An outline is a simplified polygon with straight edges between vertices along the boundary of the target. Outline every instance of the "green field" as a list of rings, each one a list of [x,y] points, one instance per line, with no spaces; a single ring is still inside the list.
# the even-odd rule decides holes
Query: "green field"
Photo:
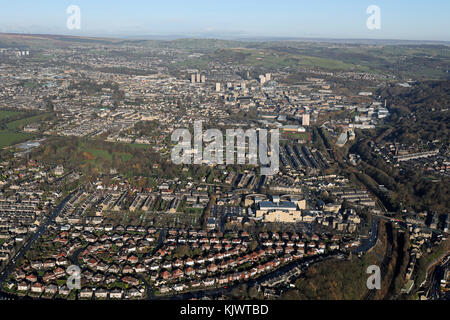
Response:
[[[6,130],[2,131],[0,131],[0,149],[3,148],[22,142],[26,141],[34,137],[33,135],[25,133],[17,132],[13,132]]]
[[[252,55],[247,58],[246,62],[256,66],[260,66],[268,68],[285,67],[296,67],[301,66],[316,67],[320,67],[325,69],[334,70],[351,70],[360,69],[356,66],[348,63],[345,63],[339,60],[335,60],[317,57],[301,55],[283,54],[269,52],[259,53],[253,52]]]
[[[29,124],[36,122],[40,120],[50,113],[44,113],[44,114],[28,117],[21,119],[9,122],[6,125],[6,130],[0,130],[0,148],[4,148],[12,145],[26,141],[35,137],[33,134],[29,134],[21,131],[23,127]],[[2,110],[0,112],[0,120],[6,120],[10,118],[26,114],[23,112]]]
[[[337,59],[332,59],[301,54],[296,54],[271,50],[267,49],[262,50],[242,48],[236,49],[228,49],[220,50],[211,55],[212,58],[218,60],[274,69],[286,67],[296,68],[301,66],[314,67],[318,67],[330,70],[361,71],[366,71],[369,69],[364,67]]]
[[[142,144],[132,143],[133,144],[128,144],[132,147],[134,147],[140,149],[144,149],[151,148],[151,145],[146,144]]]
[[[94,157],[95,158],[101,158],[107,160],[112,161],[112,154],[105,150],[93,148],[82,148],[82,152],[84,152],[88,153]]]
[[[88,154],[92,156],[94,158],[90,160],[95,162],[95,161],[99,159],[107,160],[111,161],[113,160],[113,156],[109,151],[97,148],[89,147],[82,147],[80,151]],[[132,154],[124,153],[118,153],[118,154],[121,158],[122,161],[125,162],[129,161],[133,156]]]
[[[0,111],[0,121],[16,116],[22,114],[22,112],[15,111],[1,110]]]
[[[289,139],[300,140],[308,140],[309,142],[310,137],[309,133],[304,132],[304,133],[285,132],[284,132],[283,135],[285,137]]]
[[[43,114],[26,118],[11,122],[10,121],[7,125],[8,129],[12,130],[16,130],[20,129],[29,124],[36,122],[40,120],[44,117],[48,115],[48,113],[44,113],[46,114]]]

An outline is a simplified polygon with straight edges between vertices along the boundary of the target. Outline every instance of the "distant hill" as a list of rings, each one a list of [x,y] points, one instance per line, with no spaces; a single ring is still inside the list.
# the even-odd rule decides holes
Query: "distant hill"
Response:
[[[333,71],[371,72],[393,75],[399,78],[420,80],[429,79],[450,79],[449,69],[450,61],[450,45],[444,42],[440,43],[427,42],[420,44],[414,41],[374,40],[368,42],[352,40],[323,39],[319,41],[312,39],[297,40],[259,41],[245,41],[214,39],[191,39],[187,38],[170,40],[125,39],[98,37],[83,37],[60,35],[0,34],[0,48],[51,48],[77,46],[140,46],[144,48],[176,49],[191,53],[204,53],[206,57],[188,59],[181,67],[204,67],[208,61],[222,61],[275,70],[279,68],[316,67]]]

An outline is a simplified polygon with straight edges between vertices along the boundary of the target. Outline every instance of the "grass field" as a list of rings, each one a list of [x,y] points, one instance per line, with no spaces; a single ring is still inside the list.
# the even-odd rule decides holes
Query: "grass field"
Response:
[[[8,130],[2,130],[4,131],[0,131],[0,149],[3,148],[28,140],[34,137],[33,135],[25,133],[17,132],[12,132]]]
[[[22,114],[22,112],[12,111],[4,110],[0,110],[0,121]]]
[[[89,159],[90,160],[95,162],[98,159],[108,160],[111,161],[113,160],[113,156],[109,151],[97,148],[87,147],[81,147],[80,151],[86,154]],[[125,153],[121,153],[119,154],[118,154],[121,158],[122,161],[125,162],[129,161],[133,156],[132,154]]]
[[[265,67],[273,68],[281,66],[288,67],[308,66],[309,67],[320,67],[325,69],[334,70],[354,70],[358,68],[354,65],[337,60],[316,57],[301,55],[282,54],[274,53],[266,53],[262,54],[254,52],[247,60],[250,64],[257,65]]]
[[[293,67],[305,66],[310,67],[318,67],[330,70],[361,71],[365,71],[368,69],[363,67],[336,59],[329,59],[320,57],[272,51],[273,50],[261,50],[242,48],[236,49],[227,49],[216,52],[213,56],[214,58],[229,61],[250,65],[268,68]]]
[[[310,136],[309,133],[300,133],[288,132],[284,132],[283,135],[283,137],[285,137],[289,139],[298,140],[310,140]]]
[[[29,117],[9,122],[6,125],[7,129],[0,131],[0,148],[4,148],[12,145],[26,141],[35,137],[33,134],[29,134],[21,131],[22,128],[27,125],[38,121],[49,114],[45,113],[40,115]],[[24,112],[0,110],[0,120],[3,120],[20,115],[25,115]]]
[[[112,154],[105,150],[93,148],[82,148],[82,152],[85,152],[91,155],[94,159],[97,158],[101,158],[103,159],[112,161]]]
[[[26,118],[11,122],[8,123],[7,126],[9,130],[16,130],[20,129],[29,124],[36,122],[40,120],[47,115],[49,115],[46,113],[44,114],[43,114]]]
[[[254,66],[275,69],[290,67],[294,68],[302,66],[309,67],[318,67],[329,70],[358,71],[369,71],[369,68],[336,59],[331,59],[319,57],[281,52],[266,49],[262,50],[242,48],[223,49],[213,53],[206,57],[188,59],[178,63],[177,67],[206,68],[211,60],[221,60],[229,63],[249,65]]]
[[[140,144],[134,143],[129,145],[132,147],[134,147],[140,149],[145,149],[150,148],[153,146],[146,144]]]

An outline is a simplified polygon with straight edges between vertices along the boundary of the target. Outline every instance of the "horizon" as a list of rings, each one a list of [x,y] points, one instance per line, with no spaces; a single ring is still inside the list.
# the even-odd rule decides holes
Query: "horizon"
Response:
[[[400,39],[378,38],[341,38],[319,37],[285,37],[281,36],[277,37],[264,37],[232,38],[222,37],[219,35],[212,37],[197,35],[198,36],[183,35],[131,35],[127,36],[113,35],[84,35],[45,33],[36,33],[0,32],[0,35],[39,37],[65,37],[77,39],[101,39],[127,41],[169,41],[192,40],[222,41],[239,42],[311,42],[334,43],[347,43],[354,44],[359,43],[363,44],[379,42],[385,44],[390,44],[395,45],[403,43],[419,44],[442,45],[450,45],[450,40],[442,40]]]
[[[85,0],[73,1],[59,1],[49,0],[37,3],[26,0],[6,4],[4,0],[0,0],[4,8],[0,13],[0,33],[35,34],[47,34],[88,37],[139,38],[214,38],[230,40],[270,38],[306,39],[367,40],[427,41],[450,42],[450,23],[445,14],[450,11],[450,2],[434,0],[432,5],[417,1],[398,1],[394,3],[384,0],[374,2],[352,0],[337,4],[330,0],[323,1],[319,4],[302,1],[285,0],[280,3],[250,0],[241,5],[235,0],[231,0],[225,3],[213,3],[202,0],[192,1],[188,3],[178,0],[173,0],[164,4],[139,0],[133,0],[126,3],[109,2],[99,0],[94,3]],[[365,23],[371,15],[367,10],[372,4],[380,8],[380,28],[369,29]],[[70,16],[69,7],[74,5],[80,10],[80,27],[71,30],[67,29],[67,21]]]

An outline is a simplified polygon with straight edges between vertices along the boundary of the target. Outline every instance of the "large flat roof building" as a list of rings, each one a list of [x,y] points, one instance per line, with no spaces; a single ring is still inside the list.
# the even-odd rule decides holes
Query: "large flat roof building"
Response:
[[[298,208],[297,203],[287,201],[281,202],[264,201],[259,203],[259,210],[256,211],[256,217],[260,219],[265,222],[273,222],[290,223],[294,223],[302,220],[301,212]]]

